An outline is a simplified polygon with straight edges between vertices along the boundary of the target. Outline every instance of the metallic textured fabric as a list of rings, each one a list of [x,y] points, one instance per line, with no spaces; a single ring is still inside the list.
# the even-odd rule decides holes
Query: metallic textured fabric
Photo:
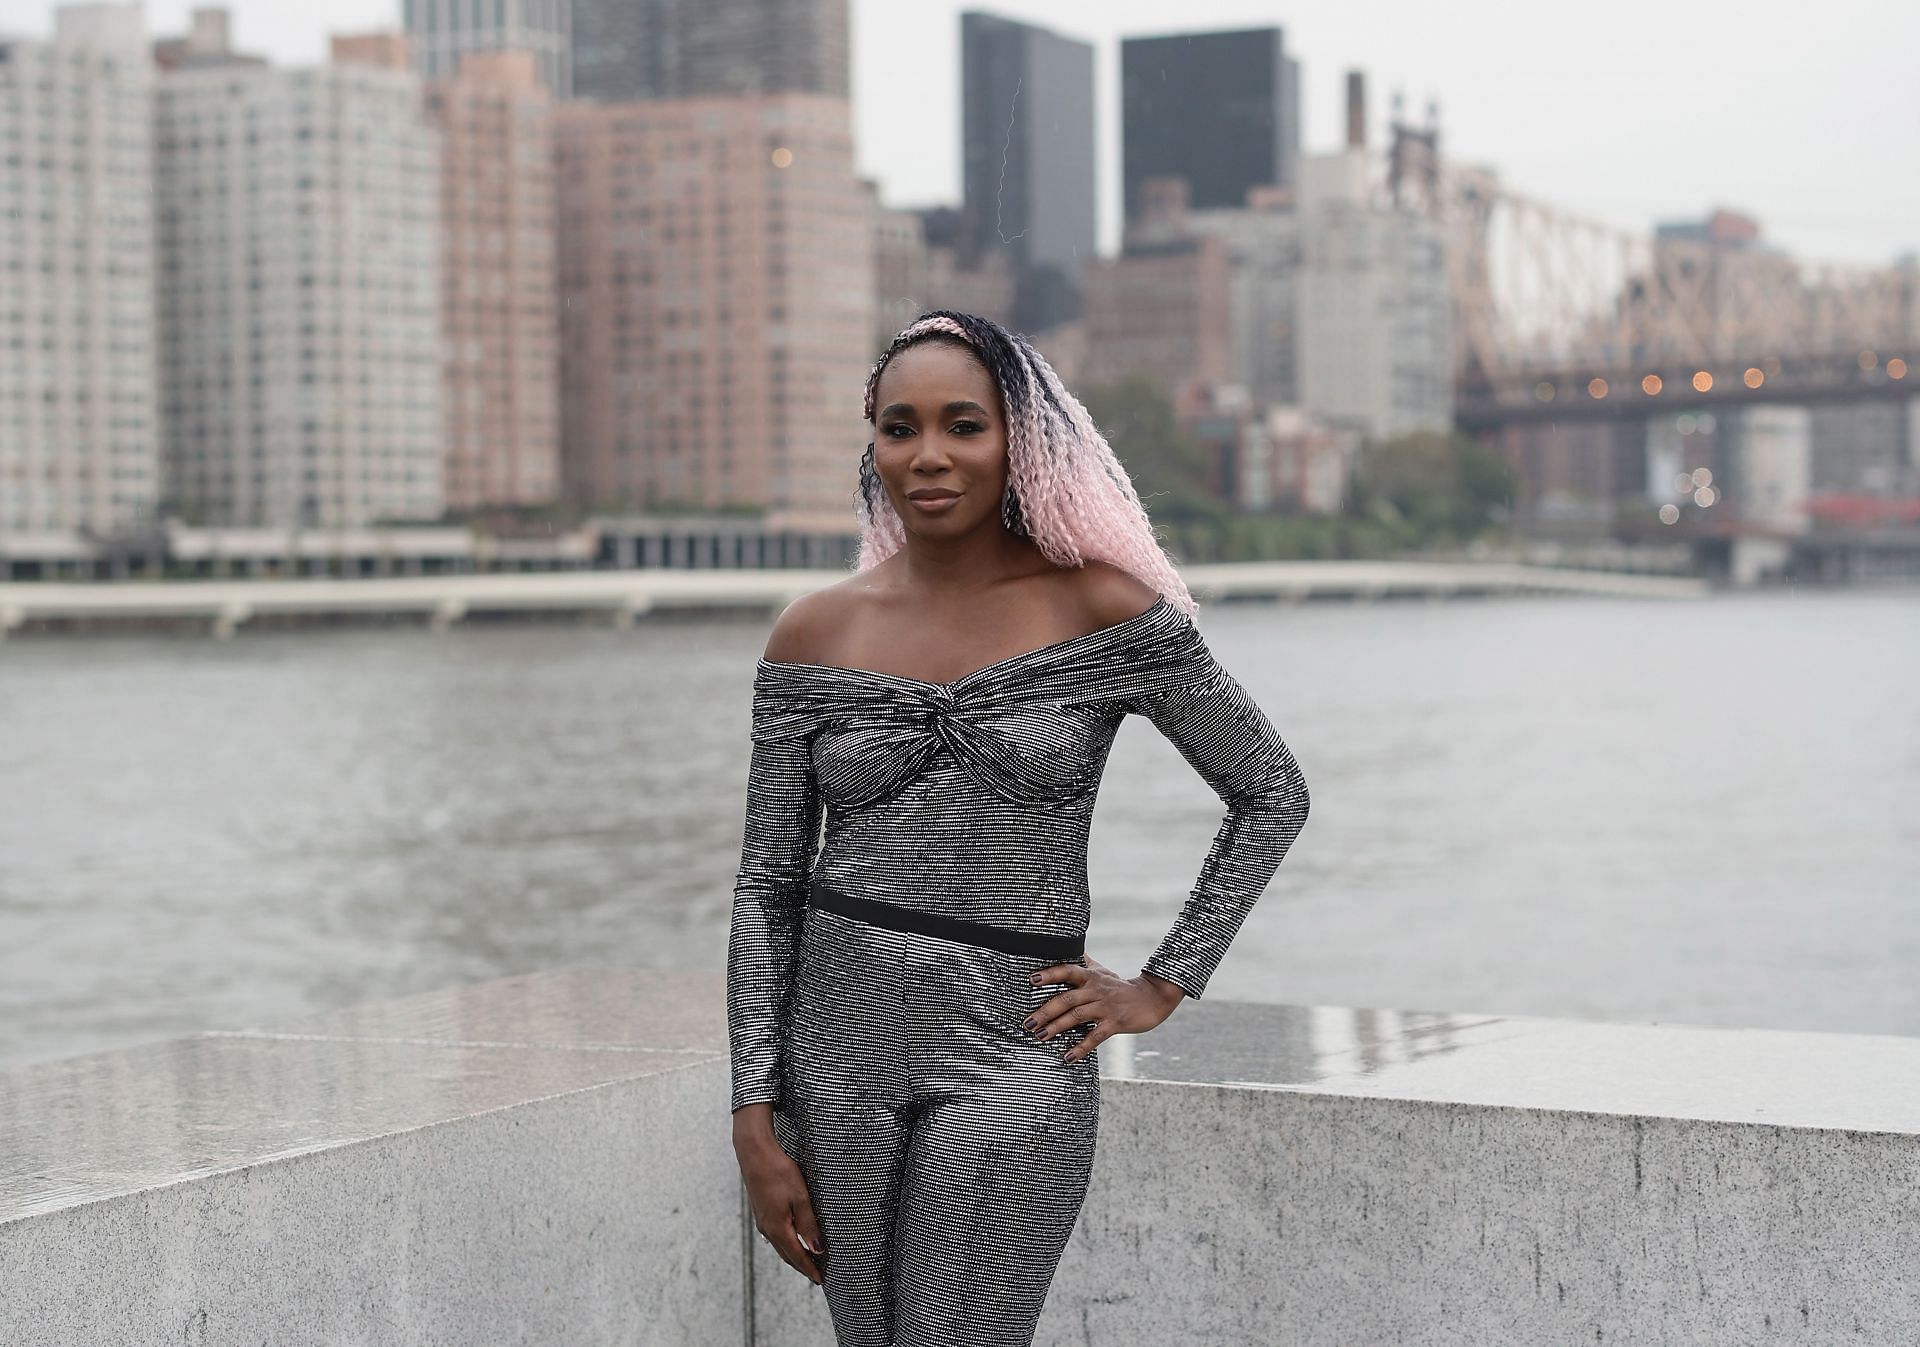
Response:
[[[804,923],[791,997],[776,1138],[802,1169],[827,1250],[821,1260],[828,1303],[840,1347],[1026,1347],[1087,1189],[1094,1153],[1100,1099],[1097,1054],[1064,1066],[1058,1056],[1086,1033],[1078,1027],[1043,1043],[1021,1029],[1021,1021],[1061,987],[1029,985],[1028,973],[1051,962],[872,925],[814,908]]]
[[[1080,1026],[1040,1044],[1020,1024],[1059,984],[1031,987],[1026,976],[1049,961],[887,928],[805,906],[813,875],[849,894],[971,921],[1079,938],[1088,926],[1087,844],[1095,798],[1113,737],[1126,713],[1149,717],[1229,808],[1181,910],[1144,967],[1198,997],[1305,821],[1309,795],[1294,756],[1243,687],[1218,664],[1187,614],[1165,597],[1120,623],[1001,660],[947,684],[850,667],[760,660],[755,681],[746,822],[727,956],[733,1106],[773,1101],[777,1136],[805,1173],[826,1243],[826,1291],[840,1344],[1026,1345],[1088,1181],[1098,1113],[1097,1056],[1063,1067],[1058,1057],[1086,1033]]]

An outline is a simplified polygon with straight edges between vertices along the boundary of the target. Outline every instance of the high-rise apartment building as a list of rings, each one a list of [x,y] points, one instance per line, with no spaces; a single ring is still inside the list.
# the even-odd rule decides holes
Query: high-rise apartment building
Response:
[[[1296,387],[1300,403],[1312,413],[1378,440],[1419,430],[1447,430],[1453,417],[1450,310],[1443,242],[1437,227],[1424,216],[1377,201],[1369,186],[1365,151],[1351,149],[1303,158],[1298,204],[1299,255]]]
[[[850,0],[572,0],[574,92],[581,97],[610,102],[720,94],[820,93],[847,99],[850,95]]]
[[[408,66],[404,39],[336,42],[333,64],[281,70],[201,48],[157,81],[155,152],[161,372],[167,505],[188,523],[319,529],[440,516],[443,498],[440,341],[438,132],[425,119],[420,79]]]
[[[1129,221],[1139,212],[1143,183],[1158,177],[1179,176],[1187,179],[1192,209],[1242,208],[1252,188],[1294,186],[1300,146],[1300,80],[1298,62],[1286,54],[1283,31],[1277,28],[1133,38],[1122,41],[1122,111],[1124,208]]]
[[[1011,322],[1015,283],[1009,262],[1003,253],[984,254],[975,268],[961,266],[954,246],[933,240],[926,211],[887,209],[880,204],[877,183],[867,182],[873,208],[876,346],[882,348],[918,315],[931,309],[947,309],[976,314],[1004,323]]]
[[[1231,209],[1196,210],[1187,215],[1187,225],[1194,233],[1218,238],[1226,246],[1233,270],[1230,305],[1235,382],[1245,388],[1256,404],[1266,406],[1297,405],[1298,312],[1297,293],[1301,254],[1299,216],[1286,189],[1252,189],[1246,205]]]
[[[418,72],[428,80],[451,78],[458,72],[461,58],[469,52],[524,51],[534,55],[542,82],[556,98],[571,97],[574,90],[572,16],[573,0],[401,0],[402,23],[410,39]]]
[[[1086,351],[1079,378],[1089,383],[1105,383],[1135,375],[1152,380],[1179,403],[1203,388],[1228,382],[1232,375],[1230,283],[1233,275],[1226,250],[1218,239],[1195,235],[1181,240],[1145,246],[1115,259],[1098,261],[1088,274],[1085,311]]]
[[[173,70],[201,65],[235,66],[240,65],[266,66],[265,58],[237,53],[232,49],[230,37],[230,16],[224,8],[216,6],[200,6],[191,9],[188,30],[184,34],[154,40],[151,45],[154,64],[162,70]]]
[[[867,437],[860,397],[874,352],[872,202],[855,173],[849,106],[843,98],[784,94],[565,105],[557,113],[563,360],[563,456],[568,500],[597,510],[757,509],[769,528],[846,529],[853,507],[858,461]]]
[[[1186,181],[1174,178],[1154,181],[1148,196],[1149,206],[1130,231],[1121,257],[1096,262],[1087,273],[1085,315],[1086,355],[1079,377],[1094,384],[1136,376],[1152,380],[1179,406],[1196,405],[1207,391],[1234,379],[1234,257],[1222,239],[1192,231],[1186,214]]]
[[[442,353],[447,507],[454,510],[547,503],[560,494],[559,427],[559,354],[552,104],[531,51],[467,53],[453,79],[433,82],[427,93],[428,115],[441,132],[440,176]]]
[[[150,102],[152,77],[137,4],[69,6],[58,11],[52,40],[0,39],[0,552],[31,535],[122,534],[151,526],[159,483],[159,436],[155,400]]]
[[[1300,192],[1256,188],[1243,208],[1188,212],[1183,177],[1149,179],[1119,258],[1098,263],[1088,276],[1084,379],[1097,383],[1136,374],[1151,378],[1184,408],[1209,386],[1234,385],[1252,408],[1291,406],[1329,427],[1381,440],[1414,430],[1445,430],[1452,420],[1452,379],[1447,278],[1440,236],[1431,220],[1378,198],[1369,185],[1364,150],[1304,157]]]
[[[1091,44],[987,13],[962,14],[962,86],[964,229],[967,257],[1002,248],[1012,257],[1018,281],[1015,321],[1032,332],[1079,316],[1082,271],[1096,256],[1094,53]]]

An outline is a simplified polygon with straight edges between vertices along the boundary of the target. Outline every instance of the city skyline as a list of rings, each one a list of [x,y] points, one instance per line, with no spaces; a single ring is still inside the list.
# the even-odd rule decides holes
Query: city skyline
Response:
[[[1119,37],[1279,24],[1302,67],[1303,149],[1330,149],[1340,137],[1342,84],[1349,66],[1366,70],[1374,143],[1380,143],[1393,93],[1401,90],[1413,121],[1437,98],[1446,152],[1462,160],[1493,165],[1515,191],[1623,229],[1642,230],[1724,206],[1757,216],[1770,240],[1810,259],[1880,264],[1920,247],[1920,177],[1903,171],[1905,130],[1920,116],[1920,86],[1905,73],[1905,54],[1920,46],[1920,13],[1842,0],[1824,7],[1817,26],[1804,15],[1708,2],[1673,11],[1643,0],[1615,7],[1606,27],[1479,0],[1440,11],[1411,5],[1359,10],[1323,2],[1281,8],[1258,0],[1191,0],[1174,19],[1148,0],[1110,0],[1103,5],[1014,0],[991,4],[922,0],[911,7],[853,0],[853,82],[858,163],[893,205],[958,204],[961,184],[959,13],[979,8],[1095,42],[1097,58],[1100,248],[1111,255],[1120,233]],[[236,44],[286,64],[322,61],[330,33],[399,27],[399,0],[329,0],[294,14],[264,0],[231,0]],[[0,34],[49,33],[57,0],[0,0]],[[191,0],[158,0],[145,6],[147,28],[155,36],[184,30]],[[903,117],[888,84],[899,77],[911,87],[915,116]],[[1528,115],[1531,104],[1551,99],[1555,117]]]
[[[1437,190],[1432,125],[1394,136],[1394,192],[1379,191],[1383,129],[1364,115],[1362,72],[1347,72],[1346,147],[1298,154],[1298,65],[1274,28],[1125,39],[1120,46],[1129,216],[1124,253],[1097,248],[1096,43],[979,10],[961,16],[965,186],[960,208],[889,206],[859,168],[846,84],[848,0],[785,0],[817,36],[808,67],[771,72],[756,0],[735,0],[727,22],[645,38],[663,88],[719,87],[707,96],[553,102],[536,82],[537,51],[498,52],[490,34],[432,25],[445,5],[401,10],[464,53],[455,87],[419,81],[419,54],[393,28],[340,26],[326,62],[272,59],[231,31],[226,6],[195,7],[185,32],[153,32],[138,3],[60,7],[52,39],[6,39],[0,67],[0,133],[22,227],[0,234],[0,272],[27,277],[0,344],[23,354],[0,392],[0,478],[8,530],[131,538],[162,520],[191,527],[352,528],[524,506],[605,513],[759,510],[764,528],[840,536],[858,419],[842,409],[897,312],[970,307],[1027,331],[1070,386],[1145,393],[1153,425],[1185,427],[1203,456],[1179,468],[1223,510],[1364,511],[1354,456],[1429,433],[1504,463],[1516,518],[1681,522],[1674,496],[1801,532],[1840,498],[1920,495],[1915,264],[1828,271],[1733,211],[1656,222],[1658,245],[1522,194],[1485,164],[1464,161],[1465,184]],[[1497,206],[1483,230],[1453,229],[1435,215],[1466,186]],[[151,235],[109,249],[97,230],[124,197],[129,228],[151,197]],[[105,139],[42,126],[46,116],[139,123]],[[139,360],[134,308],[153,309],[155,370]],[[1158,438],[1127,451],[1145,466],[1188,451]],[[747,95],[741,85],[791,81],[823,89]],[[740,562],[749,551],[731,531],[705,543]],[[566,29],[553,0],[525,0],[526,12]],[[510,161],[527,176],[516,190],[495,168]]]

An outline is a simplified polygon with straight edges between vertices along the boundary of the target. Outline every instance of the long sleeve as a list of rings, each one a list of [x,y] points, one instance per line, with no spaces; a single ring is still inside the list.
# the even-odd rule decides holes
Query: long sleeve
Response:
[[[1216,661],[1196,632],[1189,632],[1183,655],[1175,663],[1170,681],[1161,681],[1127,705],[1128,711],[1148,717],[1228,807],[1181,912],[1142,970],[1170,980],[1197,999],[1304,824],[1309,812],[1309,789],[1291,751],[1243,686]]]
[[[785,715],[763,680],[756,681],[754,704],[754,742],[748,776],[742,855],[734,888],[727,961],[727,997],[732,1073],[732,1109],[755,1102],[780,1100],[780,1058],[800,926],[822,815],[822,802],[813,770],[809,736],[793,732],[793,718]]]

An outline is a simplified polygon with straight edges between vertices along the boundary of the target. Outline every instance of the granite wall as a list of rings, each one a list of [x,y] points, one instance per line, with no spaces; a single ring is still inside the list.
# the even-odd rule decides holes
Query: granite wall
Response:
[[[1340,1344],[1920,1343],[1920,1040],[1211,1002],[1190,1003],[1153,1034],[1113,1040],[1102,1054],[1104,1103],[1094,1182],[1040,1325],[1039,1344]],[[352,1008],[298,1023],[214,1033],[0,1073],[0,1344],[528,1343],[831,1346],[823,1297],[752,1235],[728,1140],[724,1002],[718,975],[569,969]]]

